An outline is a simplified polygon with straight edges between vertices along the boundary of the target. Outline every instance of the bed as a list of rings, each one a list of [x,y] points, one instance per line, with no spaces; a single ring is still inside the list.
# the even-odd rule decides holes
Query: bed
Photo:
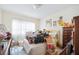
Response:
[[[44,43],[34,44],[30,44],[30,46],[27,46],[27,43],[23,43],[22,45],[18,46],[14,46],[10,48],[10,55],[45,55],[46,51],[46,44]]]

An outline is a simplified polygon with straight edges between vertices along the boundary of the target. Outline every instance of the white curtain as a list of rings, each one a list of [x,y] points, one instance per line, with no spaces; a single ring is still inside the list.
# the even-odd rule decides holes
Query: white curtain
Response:
[[[14,19],[12,22],[12,31],[13,37],[15,40],[19,40],[20,38],[20,40],[25,38],[26,31],[27,32],[35,32],[35,23],[24,21]]]

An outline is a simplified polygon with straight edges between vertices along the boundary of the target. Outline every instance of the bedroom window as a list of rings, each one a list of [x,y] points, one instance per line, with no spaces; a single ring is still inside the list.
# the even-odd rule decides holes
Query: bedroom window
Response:
[[[13,38],[17,39],[15,38],[19,39],[23,39],[27,31],[28,32],[35,32],[35,23],[31,22],[23,21],[15,19],[12,21],[12,30]]]

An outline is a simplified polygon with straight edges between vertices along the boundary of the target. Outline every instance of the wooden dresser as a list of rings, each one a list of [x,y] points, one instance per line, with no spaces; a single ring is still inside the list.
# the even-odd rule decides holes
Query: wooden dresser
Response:
[[[72,29],[72,27],[63,27],[63,47],[61,48],[65,48],[67,44],[71,39]]]
[[[73,27],[74,25],[73,32],[73,40],[74,52],[75,55],[79,55],[79,16],[75,16],[77,17],[73,17]]]

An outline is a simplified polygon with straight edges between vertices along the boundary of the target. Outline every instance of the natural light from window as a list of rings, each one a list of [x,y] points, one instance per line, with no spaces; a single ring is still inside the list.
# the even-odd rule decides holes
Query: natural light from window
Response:
[[[14,19],[12,22],[12,33],[14,37],[18,37],[18,40],[20,38],[21,40],[21,37],[24,37],[27,31],[28,32],[35,32],[35,23],[31,22],[25,21]]]

